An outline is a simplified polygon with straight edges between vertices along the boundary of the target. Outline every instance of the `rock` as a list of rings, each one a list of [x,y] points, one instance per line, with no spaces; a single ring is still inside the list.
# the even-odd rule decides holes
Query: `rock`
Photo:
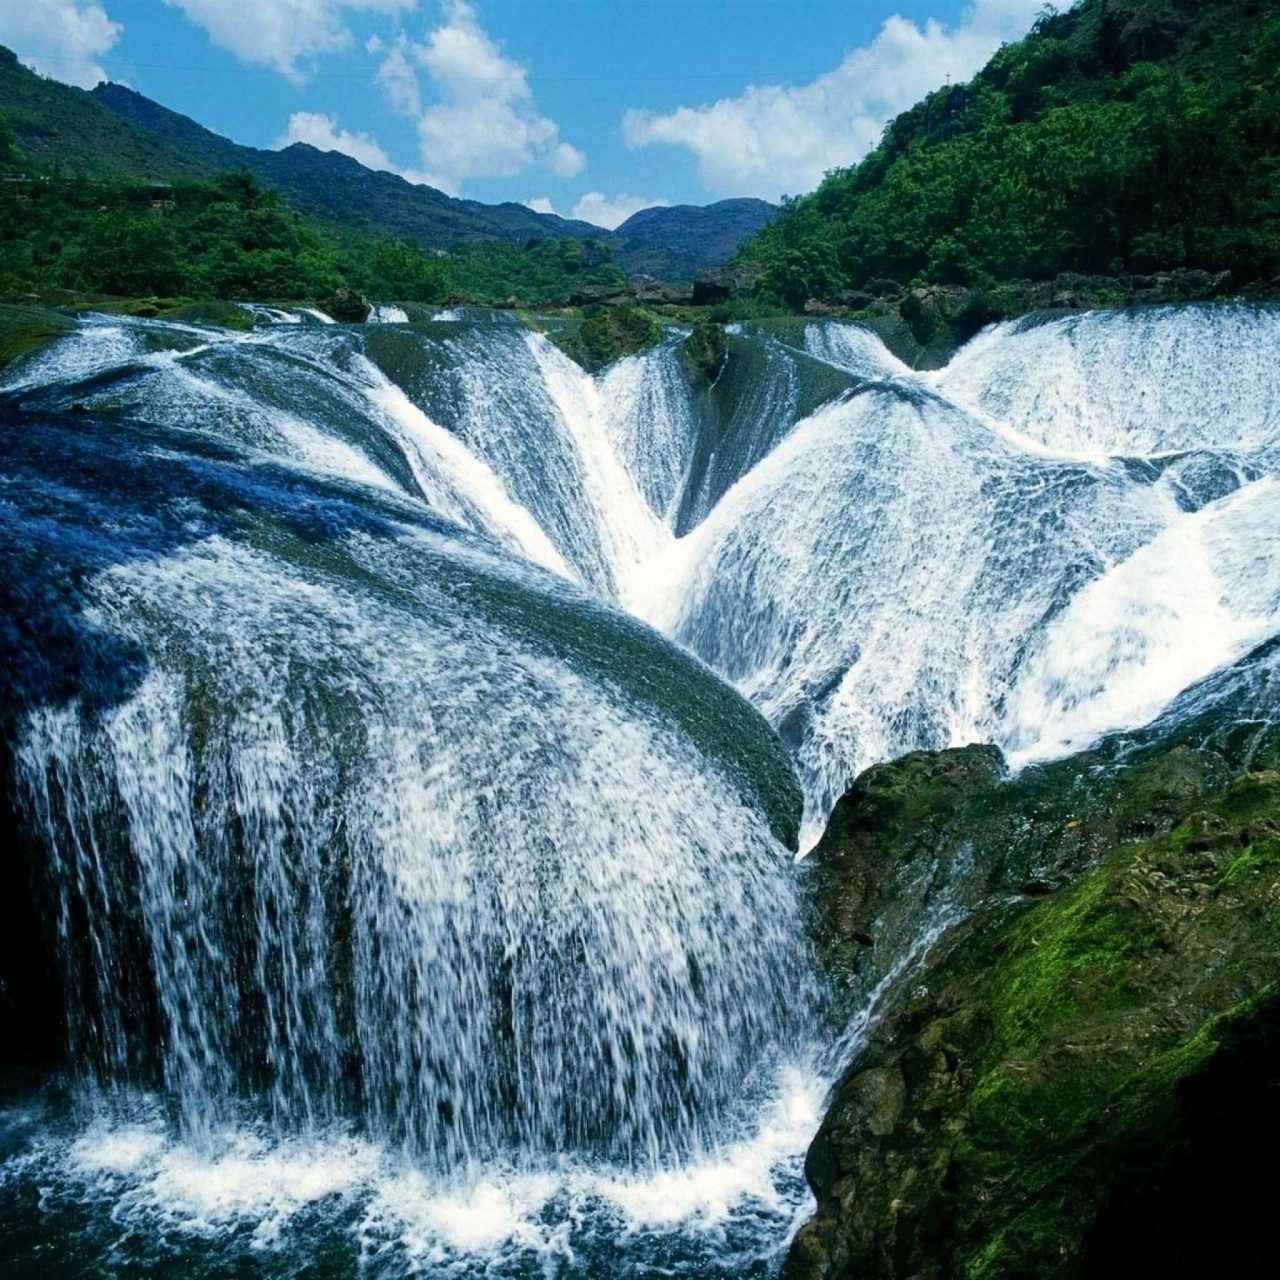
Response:
[[[627,277],[627,291],[632,300],[638,303],[669,305],[684,305],[692,302],[692,291],[686,286],[682,286],[663,281],[648,275],[638,274]]]
[[[872,293],[866,291],[844,290],[836,295],[836,301],[843,307],[855,310],[868,310],[877,304],[878,300]]]
[[[764,271],[759,264],[751,262],[738,262],[699,271],[695,277],[692,295],[693,305],[700,306],[715,305],[736,298],[750,296]]]
[[[624,357],[649,348],[661,340],[662,330],[650,314],[638,308],[626,305],[603,307],[583,320],[576,329],[552,335],[552,340],[584,367],[593,371]]]
[[[38,348],[73,327],[72,322],[66,317],[43,307],[0,305],[0,369],[17,358]]]
[[[236,303],[209,300],[186,304],[166,313],[167,318],[239,330],[247,330],[253,328],[253,319],[250,313]]]
[[[724,326],[710,321],[700,321],[694,327],[693,331],[683,345],[683,352],[693,364],[700,375],[708,382],[714,382],[723,368],[728,356],[728,346]]]
[[[625,303],[629,297],[626,289],[621,286],[597,284],[589,284],[581,287],[573,292],[570,297],[570,305],[584,307]]]
[[[1082,756],[1005,779],[993,748],[917,754],[863,773],[840,804],[810,860],[820,918],[820,952],[834,973],[866,991],[944,900],[968,914],[898,986],[864,1052],[842,1079],[805,1164],[819,1207],[790,1248],[785,1280],[923,1276],[1070,1277],[1265,1273],[1272,1183],[1255,1179],[1242,1152],[1280,1140],[1280,991],[1274,963],[1280,941],[1280,773],[1253,772],[1230,781],[1229,763],[1212,750],[1177,744],[1130,757]],[[878,940],[874,951],[858,946],[863,930]]]
[[[348,288],[339,288],[333,296],[316,304],[317,308],[339,323],[365,323],[373,307],[363,296]]]

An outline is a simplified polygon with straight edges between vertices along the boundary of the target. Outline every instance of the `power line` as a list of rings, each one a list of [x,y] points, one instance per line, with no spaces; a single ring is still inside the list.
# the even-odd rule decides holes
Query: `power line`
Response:
[[[729,80],[739,84],[808,78],[812,80],[831,74],[831,70],[815,72],[807,69],[802,71],[728,71],[713,73],[679,73],[640,75],[563,76],[537,74],[529,77],[539,84],[691,82]],[[143,62],[117,55],[114,59],[132,69],[176,72],[211,76],[242,75],[279,77],[281,70],[267,67],[220,67],[187,63]],[[33,59],[44,62],[86,66],[98,65],[100,58],[28,52],[17,52],[19,59]],[[370,72],[322,72],[308,75],[306,81],[370,81]],[[912,67],[951,67],[955,63],[950,59],[912,60]],[[506,77],[458,76],[452,78],[499,82]]]

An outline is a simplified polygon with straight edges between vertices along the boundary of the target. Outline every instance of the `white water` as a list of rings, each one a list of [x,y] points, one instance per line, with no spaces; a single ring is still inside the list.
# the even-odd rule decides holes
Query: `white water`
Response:
[[[60,924],[69,940],[87,909],[88,949],[68,957],[87,998],[74,1043],[102,1080],[139,1073],[122,974],[142,943],[158,994],[164,1088],[183,1116],[185,1138],[156,1116],[108,1122],[68,1141],[41,1139],[29,1161],[114,1202],[118,1222],[219,1237],[243,1228],[268,1248],[329,1202],[349,1207],[362,1249],[426,1268],[536,1256],[553,1275],[598,1224],[616,1236],[752,1237],[753,1216],[775,1245],[806,1204],[798,1167],[836,1063],[816,1064],[788,1004],[804,1001],[794,886],[767,824],[711,747],[570,658],[576,640],[531,641],[522,610],[559,610],[549,578],[514,568],[516,556],[648,619],[730,681],[778,728],[804,786],[806,845],[859,770],[912,749],[995,740],[1017,764],[1064,754],[1162,715],[1188,689],[1280,632],[1280,370],[1276,313],[1226,306],[1090,317],[988,330],[939,374],[912,374],[863,329],[826,323],[806,328],[804,356],[868,383],[797,421],[806,371],[784,343],[739,333],[753,370],[711,426],[679,366],[675,340],[590,378],[543,337],[500,323],[433,336],[388,313],[377,317],[424,358],[399,380],[373,336],[284,316],[248,335],[137,321],[92,322],[9,374],[8,389],[241,445],[257,461],[427,509],[468,535],[443,547],[423,532],[341,539],[341,563],[209,538],[99,574],[88,620],[146,652],[151,674],[105,715],[63,703],[30,716],[20,758],[30,808],[56,851]],[[219,899],[244,847],[256,851],[247,913]],[[330,890],[335,846],[351,866],[344,921]],[[115,814],[128,828],[138,881],[120,881]],[[361,1124],[350,1125],[350,1046],[358,1046]],[[334,929],[349,939],[351,982],[333,970]],[[266,1093],[268,1117],[242,1117],[246,1098]],[[874,1014],[874,1000],[844,1041],[851,1052]],[[250,1027],[261,1061],[249,1071],[241,1043]],[[116,927],[126,903],[141,922],[134,937]],[[485,602],[533,593],[515,612]]]
[[[914,748],[993,739],[1023,759],[1042,758],[1150,719],[1183,687],[1270,633],[1274,613],[1249,574],[1228,601],[1213,596],[1216,569],[1180,583],[1175,562],[1197,541],[1197,511],[1276,471],[1280,402],[1275,311],[1225,306],[1104,314],[999,326],[980,335],[941,374],[913,375],[867,331],[839,323],[806,326],[804,352],[874,385],[797,423],[798,371],[787,347],[743,334],[752,374],[709,442],[672,342],[590,378],[546,340],[513,323],[473,325],[446,339],[420,339],[433,364],[407,392],[353,350],[345,330],[281,324],[244,337],[137,321],[92,324],[16,374],[14,386],[73,381],[134,361],[150,371],[122,389],[80,396],[243,441],[323,473],[411,492],[445,515],[649,618],[735,683],[783,733],[806,787],[806,843],[816,837],[833,802],[864,766]],[[1133,586],[1164,553],[1171,557],[1144,625],[1165,630],[1130,662],[1113,652],[1142,606]],[[1274,542],[1264,518],[1248,527],[1264,559]]]

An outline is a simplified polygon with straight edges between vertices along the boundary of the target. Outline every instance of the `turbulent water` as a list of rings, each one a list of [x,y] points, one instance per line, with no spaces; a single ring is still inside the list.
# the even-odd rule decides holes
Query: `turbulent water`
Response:
[[[789,841],[809,844],[858,770],[911,749],[995,740],[1018,765],[1156,721],[1190,725],[1213,700],[1247,689],[1254,720],[1273,718],[1274,638],[1280,634],[1280,314],[1246,307],[1172,309],[1000,326],[979,336],[941,373],[914,374],[865,329],[833,323],[766,322],[732,334],[728,365],[710,387],[683,363],[680,334],[591,378],[549,340],[511,320],[453,312],[419,325],[386,306],[363,328],[257,307],[252,332],[99,317],[5,372],[0,415],[6,462],[0,495],[7,765],[57,959],[64,1091],[16,1094],[0,1123],[0,1253],[33,1275],[134,1267],[144,1274],[406,1274],[744,1274],[767,1269],[805,1208],[799,1166],[831,1069]]]

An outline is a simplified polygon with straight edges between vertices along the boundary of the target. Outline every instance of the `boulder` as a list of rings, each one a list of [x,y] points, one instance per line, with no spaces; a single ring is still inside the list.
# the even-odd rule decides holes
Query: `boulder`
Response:
[[[588,284],[580,287],[572,293],[569,300],[571,305],[581,307],[604,305],[619,305],[629,301],[629,293],[624,286],[597,284]]]
[[[339,288],[332,297],[316,303],[317,308],[339,323],[365,323],[373,308],[368,300],[355,291],[348,288]]]
[[[737,262],[698,271],[694,281],[692,299],[694,305],[703,306],[726,302],[734,298],[750,296],[764,271],[759,264],[751,262]]]
[[[670,283],[645,274],[635,274],[627,278],[627,291],[633,301],[641,303],[672,305],[681,305],[691,303],[692,293],[688,287]]]
[[[708,321],[701,321],[695,325],[691,334],[684,344],[684,353],[707,382],[714,382],[721,372],[728,357],[728,343],[723,325]]]
[[[805,1166],[819,1206],[790,1249],[784,1280],[977,1276],[993,1280],[1267,1273],[1270,1181],[1258,1182],[1243,1152],[1268,1149],[1280,1135],[1280,990],[1274,963],[1280,939],[1280,773],[1231,773],[1236,766],[1209,747],[1178,744],[1132,759],[1084,755],[1007,779],[992,748],[916,754],[864,773],[838,807],[810,862],[819,918],[819,952],[837,985],[866,996],[931,922],[954,922],[887,996],[867,1045],[843,1076]]]

